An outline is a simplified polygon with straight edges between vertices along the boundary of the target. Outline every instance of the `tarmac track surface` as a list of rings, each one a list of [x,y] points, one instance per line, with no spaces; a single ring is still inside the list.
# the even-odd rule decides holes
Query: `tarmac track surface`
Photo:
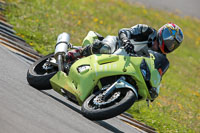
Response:
[[[132,132],[136,133],[141,132],[126,124],[121,121],[116,117],[108,120],[100,121],[91,121],[82,116],[80,111],[80,107],[73,103],[67,100],[52,90],[44,91],[39,91],[30,86],[29,85],[26,80],[26,73],[31,61],[25,60],[21,57],[10,51],[6,48],[0,45],[0,133],[59,133],[63,132],[70,133],[86,133],[103,132],[101,133],[110,132]]]
[[[183,16],[190,16],[195,17],[200,19],[200,10],[199,6],[200,4],[200,0],[124,0],[133,3],[137,3],[142,4],[149,8],[153,8],[157,9],[162,10],[173,12],[178,15]]]

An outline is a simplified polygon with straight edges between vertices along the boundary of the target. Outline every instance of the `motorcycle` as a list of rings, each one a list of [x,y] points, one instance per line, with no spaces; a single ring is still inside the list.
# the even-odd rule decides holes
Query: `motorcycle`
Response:
[[[53,88],[55,91],[73,101],[81,106],[81,111],[84,116],[92,120],[102,120],[111,118],[116,116],[124,112],[130,108],[134,103],[143,100],[154,100],[158,95],[159,86],[160,86],[161,77],[158,71],[155,67],[155,63],[154,62],[155,58],[151,53],[149,57],[141,57],[132,56],[124,54],[125,53],[124,47],[122,47],[112,54],[95,54],[85,57],[78,59],[72,62],[66,61],[66,56],[70,48],[71,49],[75,49],[80,48],[69,43],[70,36],[66,33],[64,33],[59,36],[57,40],[57,44],[55,49],[55,53],[45,56],[36,61],[33,65],[31,65],[27,73],[27,80],[30,85],[40,90],[49,89]],[[133,43],[136,47],[138,45]],[[144,46],[148,44],[144,44]]]

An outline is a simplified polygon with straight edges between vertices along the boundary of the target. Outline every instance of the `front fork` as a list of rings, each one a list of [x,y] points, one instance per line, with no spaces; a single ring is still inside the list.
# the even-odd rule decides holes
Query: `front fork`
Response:
[[[121,76],[118,80],[109,87],[105,92],[103,96],[103,100],[104,100],[108,99],[109,95],[116,89],[121,88],[128,88],[132,90],[135,94],[138,99],[138,95],[137,91],[134,86],[133,86],[127,82],[125,80],[127,79],[123,76]]]

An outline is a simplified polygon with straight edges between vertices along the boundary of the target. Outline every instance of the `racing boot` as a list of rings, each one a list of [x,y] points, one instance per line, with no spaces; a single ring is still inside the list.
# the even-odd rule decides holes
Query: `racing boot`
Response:
[[[76,49],[69,51],[67,55],[66,56],[66,61],[69,62],[70,62],[82,57],[82,53],[81,55],[82,51],[82,49]]]

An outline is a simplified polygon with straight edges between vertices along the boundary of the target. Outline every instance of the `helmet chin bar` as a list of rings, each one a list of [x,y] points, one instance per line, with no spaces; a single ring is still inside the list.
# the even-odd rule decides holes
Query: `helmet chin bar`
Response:
[[[163,54],[167,54],[164,50],[164,41],[162,41],[162,45],[160,44],[159,43],[159,47],[161,51]]]

